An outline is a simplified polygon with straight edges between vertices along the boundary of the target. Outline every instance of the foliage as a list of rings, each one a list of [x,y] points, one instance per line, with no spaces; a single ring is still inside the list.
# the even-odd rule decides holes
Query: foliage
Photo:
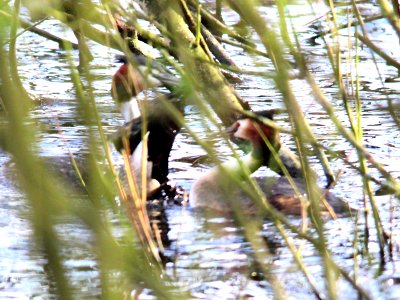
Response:
[[[135,6],[108,0],[96,2],[87,0],[71,1],[4,1],[0,2],[0,102],[6,121],[0,132],[0,147],[13,155],[19,175],[18,179],[26,194],[31,213],[30,220],[35,236],[35,244],[48,262],[48,280],[55,284],[55,293],[60,299],[79,298],[79,287],[73,287],[66,271],[62,251],[64,246],[56,229],[63,215],[71,215],[87,226],[94,235],[93,253],[99,265],[102,299],[120,299],[130,288],[139,291],[143,287],[149,288],[160,299],[190,298],[170,287],[164,275],[157,240],[149,223],[144,196],[137,191],[130,196],[125,193],[112,161],[109,146],[100,121],[93,93],[93,79],[90,63],[93,56],[88,45],[88,39],[123,52],[132,63],[132,52],[144,52],[143,43],[152,46],[158,50],[164,64],[176,75],[182,78],[181,92],[195,104],[205,119],[210,120],[219,128],[230,123],[244,110],[250,108],[245,99],[241,99],[230,83],[242,74],[251,73],[240,69],[223,49],[222,43],[240,47],[246,55],[269,59],[275,70],[273,75],[258,71],[254,75],[273,79],[282,99],[291,127],[287,132],[293,134],[302,174],[307,180],[308,190],[312,191],[316,181],[310,163],[309,148],[317,156],[332,188],[340,175],[332,172],[324,147],[315,137],[313,126],[309,124],[293,91],[292,82],[293,64],[298,70],[299,76],[312,92],[315,100],[329,117],[339,134],[357,152],[358,162],[349,162],[346,155],[339,153],[329,153],[358,172],[363,182],[365,240],[354,236],[354,248],[360,247],[362,254],[368,257],[371,239],[378,240],[380,264],[387,264],[391,251],[391,233],[384,228],[371,184],[375,182],[396,198],[400,195],[400,184],[396,178],[375,160],[364,144],[362,118],[363,109],[359,91],[358,70],[358,49],[362,43],[388,64],[399,70],[400,62],[371,41],[365,28],[365,21],[354,1],[348,5],[348,28],[356,27],[354,36],[349,37],[349,57],[343,57],[342,52],[347,47],[340,44],[337,8],[331,0],[327,5],[331,10],[322,18],[327,30],[319,28],[314,39],[322,37],[339,95],[347,111],[348,127],[339,119],[331,102],[318,85],[308,67],[307,58],[287,10],[287,1],[276,1],[276,6],[279,16],[277,27],[258,11],[259,2],[247,0],[224,2],[224,9],[235,11],[241,20],[237,28],[225,24],[211,13],[212,7],[192,0],[166,1],[160,0],[144,1],[148,9],[142,10]],[[61,183],[35,151],[33,136],[38,129],[30,125],[29,110],[34,100],[25,90],[18,73],[16,41],[26,29],[58,42],[68,58],[71,78],[80,104],[79,111],[89,132],[86,178],[80,176],[88,195],[88,200],[85,204],[73,202],[69,197],[72,187]],[[327,245],[323,218],[319,210],[319,197],[310,192],[308,198],[315,212],[303,220],[303,229],[293,225],[289,219],[267,205],[260,208],[266,212],[290,250],[297,265],[307,279],[316,298],[338,299],[337,286],[339,278],[346,280],[362,298],[371,298],[357,281],[357,275],[352,275],[335,261]],[[285,298],[285,289],[269,268],[268,260],[269,252],[258,233],[258,225],[239,212],[236,218],[244,229],[243,234],[252,246],[256,260],[272,285],[277,298]],[[323,291],[302,260],[301,250],[289,236],[311,243],[322,259],[325,283]],[[134,230],[125,232],[123,238],[117,239],[113,234],[113,224],[104,210],[117,211],[116,194],[121,200]],[[57,20],[76,35],[77,45],[37,28],[38,24],[48,19]],[[382,0],[378,2],[382,12],[381,18],[386,18],[400,38],[398,7]],[[293,154],[277,153],[275,166],[290,177],[285,158]],[[388,114],[395,125],[399,127],[398,108],[388,97]],[[352,81],[347,81],[342,68],[348,58],[355,67]],[[195,140],[215,159],[216,155],[211,146],[192,133]],[[147,20],[159,34],[148,31],[141,26],[141,20]],[[184,116],[173,108],[163,107],[170,110],[184,124]],[[253,32],[257,40],[247,37],[248,32]],[[79,65],[74,59],[75,52],[79,52]],[[98,163],[107,162],[106,172]],[[356,269],[358,262],[356,254],[353,262]],[[130,189],[137,188],[131,179]],[[72,158],[75,168],[79,173],[79,167]],[[371,175],[371,168],[379,175]],[[36,176],[39,172],[50,176]],[[256,46],[259,41],[264,49]],[[350,23],[352,14],[356,20]],[[190,133],[190,127],[183,125]],[[371,213],[373,224],[369,222]]]

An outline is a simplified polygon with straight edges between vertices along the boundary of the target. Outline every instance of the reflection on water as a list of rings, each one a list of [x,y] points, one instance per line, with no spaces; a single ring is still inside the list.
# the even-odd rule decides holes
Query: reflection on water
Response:
[[[176,206],[168,206],[167,211],[171,230],[169,234],[172,243],[165,253],[174,260],[167,264],[166,272],[178,289],[190,292],[193,298],[206,299],[234,299],[238,298],[271,299],[273,294],[270,284],[261,276],[253,262],[250,245],[244,240],[240,230],[228,220],[219,218],[205,219],[195,211]],[[55,43],[49,42],[27,31],[18,40],[19,70],[29,91],[42,98],[42,102],[32,109],[32,119],[42,130],[36,138],[39,153],[46,158],[67,157],[69,152],[76,154],[87,151],[84,141],[88,133],[85,122],[76,115],[77,105],[66,59]],[[23,195],[10,179],[9,169],[10,159],[5,153],[0,153],[0,272],[0,299],[51,298],[53,288],[47,284],[46,263],[38,251],[31,249],[33,239],[27,216],[29,211]],[[400,142],[398,131],[382,108],[387,107],[387,97],[398,101],[400,88],[399,82],[383,82],[387,78],[397,76],[396,71],[378,59],[376,67],[371,61],[369,52],[367,48],[360,51],[359,73],[363,114],[364,139],[371,154],[394,174],[400,176],[399,153]],[[73,220],[66,220],[58,227],[61,237],[69,245],[65,265],[74,286],[86,289],[82,294],[90,298],[100,294],[96,260],[91,255],[91,237],[85,227]],[[303,275],[294,265],[292,255],[277,233],[274,225],[266,222],[261,233],[271,253],[268,259],[271,274],[277,277],[293,299],[309,298],[313,295]],[[91,48],[94,56],[93,73],[97,76],[94,85],[97,105],[105,131],[110,133],[123,122],[109,95],[111,77],[117,67],[113,61],[113,52],[92,43]],[[357,154],[349,152],[350,146],[337,136],[335,128],[320,106],[315,102],[302,79],[292,80],[293,89],[315,133],[325,147],[348,154],[350,162]],[[197,159],[206,153],[183,131],[178,135],[171,157],[171,178],[188,191],[192,182],[210,161]],[[373,276],[378,267],[376,262],[359,261],[358,281],[376,299],[396,299],[400,294],[398,278],[399,259],[396,251],[393,264],[388,265],[377,281]],[[347,124],[343,103],[337,99],[337,87],[333,82],[322,39],[316,39],[317,45],[304,44],[303,49],[308,55],[310,70],[336,109],[338,118]],[[335,259],[347,271],[352,272],[354,261],[354,220],[344,218],[337,221],[328,220],[326,224],[326,237]],[[243,81],[235,87],[255,110],[268,107],[283,108],[281,97],[271,80],[243,75]],[[333,170],[344,168],[334,192],[355,207],[362,207],[362,183],[354,170],[345,167],[341,160],[332,158]],[[390,28],[382,20],[367,24],[372,36],[380,41],[381,45],[399,59],[398,44]],[[299,17],[292,19],[303,43],[314,34],[306,25],[314,18],[303,5],[294,4],[288,8],[291,14]],[[305,242],[301,246],[304,262],[317,280],[317,287],[323,290],[321,262],[314,249]],[[376,198],[382,210],[382,220],[386,229],[399,234],[399,211],[394,209],[392,219],[388,213],[390,205],[399,206],[385,195]],[[262,63],[265,71],[273,71],[269,60],[254,62],[233,46],[226,47],[239,66],[250,71]],[[217,136],[204,132],[197,112],[193,107],[187,107],[186,116],[189,126],[203,138],[213,139]],[[345,281],[339,284],[341,299],[357,299],[356,293]],[[53,20],[42,24],[48,30],[61,35],[67,34]],[[277,17],[275,6],[265,6],[260,9],[270,18]],[[220,153],[226,154],[226,146],[218,139],[214,142]],[[280,125],[289,126],[286,117],[284,113],[275,118]],[[236,15],[224,15],[228,24],[238,22]],[[282,139],[289,147],[294,147],[291,137],[283,134]],[[356,231],[363,234],[363,224],[360,220]],[[371,252],[378,251],[377,245],[371,243]],[[345,66],[350,79],[352,66]],[[369,10],[377,10],[372,4],[365,4]],[[323,180],[322,173],[317,163],[315,167]],[[348,41],[343,31],[342,41]],[[118,153],[112,156],[119,162]],[[383,79],[378,76],[377,67]],[[378,175],[371,169],[371,175]],[[301,222],[293,218],[295,224]]]

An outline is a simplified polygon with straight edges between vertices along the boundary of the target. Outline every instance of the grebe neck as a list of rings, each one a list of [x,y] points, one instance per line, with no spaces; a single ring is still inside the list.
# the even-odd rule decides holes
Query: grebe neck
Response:
[[[219,168],[220,168],[225,172],[242,177],[243,179],[247,176],[253,173],[261,167],[263,163],[263,159],[259,155],[255,153],[253,148],[253,151],[240,158],[235,158],[221,164]]]
[[[254,160],[259,161],[262,165],[269,166],[272,154],[270,149],[266,143],[261,139],[260,141],[256,143],[252,142],[252,150],[250,153],[252,156]],[[278,152],[280,148],[280,144],[279,139],[274,139],[276,140],[270,141],[271,145],[276,152]]]
[[[137,118],[141,116],[141,113],[136,97],[132,97],[130,101],[128,101],[120,103],[120,107],[121,113],[125,121],[125,122],[129,122],[132,120]]]

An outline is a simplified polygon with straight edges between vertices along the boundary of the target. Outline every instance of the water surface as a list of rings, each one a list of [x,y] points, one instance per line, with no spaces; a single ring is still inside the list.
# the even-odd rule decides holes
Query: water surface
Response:
[[[189,292],[195,299],[273,299],[273,291],[269,282],[254,275],[258,271],[253,265],[251,246],[244,240],[240,229],[229,220],[222,218],[206,219],[195,210],[171,204],[167,208],[172,245],[165,252],[175,260],[167,264],[166,271],[177,288]],[[41,130],[36,137],[39,155],[50,158],[68,158],[69,153],[79,156],[88,151],[85,141],[88,133],[84,120],[76,114],[78,103],[71,80],[65,53],[53,43],[26,31],[18,40],[19,71],[27,90],[43,100],[32,108],[31,117]],[[25,196],[13,180],[11,156],[0,151],[0,230],[2,238],[0,242],[0,299],[41,299],[54,297],[46,272],[46,262],[38,250],[34,249]],[[398,101],[400,88],[399,81],[386,80],[397,76],[396,70],[376,57],[376,65],[368,48],[359,50],[360,62],[358,69],[363,116],[364,141],[372,155],[396,176],[400,175],[399,138],[398,129],[383,108],[387,106],[387,99]],[[327,58],[323,40],[319,37],[314,45],[308,42],[315,33],[308,25],[316,18],[306,4],[294,1],[288,8],[314,78],[336,109],[336,114],[344,123],[348,122]],[[66,266],[73,285],[80,289],[83,297],[95,298],[100,296],[98,267],[91,251],[92,246],[90,232],[75,220],[64,220],[58,229],[63,239],[70,242],[66,255]],[[268,244],[271,253],[269,259],[272,274],[277,277],[292,299],[314,298],[302,273],[296,268],[291,254],[271,222],[266,221],[260,233]],[[90,42],[90,48],[94,57],[91,67],[96,79],[94,83],[96,103],[105,133],[111,133],[123,122],[110,96],[111,76],[119,66],[113,61],[115,52]],[[356,158],[349,144],[336,134],[336,130],[329,118],[311,95],[311,91],[303,79],[295,79],[291,83],[298,100],[319,141],[328,148],[349,154],[349,160]],[[210,166],[211,161],[203,160],[196,164],[191,162],[205,154],[184,129],[178,136],[171,155],[171,179],[188,190],[195,179]],[[375,299],[396,299],[400,298],[398,248],[396,249],[393,263],[386,265],[382,275],[376,276],[379,266],[377,261],[368,262],[360,256],[358,278],[360,285]],[[343,218],[338,221],[326,220],[326,237],[335,260],[352,275],[354,250],[352,243],[356,231],[363,234],[363,220],[355,229],[353,219]],[[254,109],[283,108],[282,98],[271,79],[242,75],[243,81],[235,86],[239,93]],[[341,160],[331,157],[333,170],[343,169],[334,192],[354,207],[362,207],[363,199],[361,178]],[[388,24],[383,19],[366,24],[373,40],[399,60],[398,40]],[[225,143],[219,139],[217,134],[204,131],[202,120],[194,106],[188,106],[185,112],[188,125],[204,139],[213,140],[217,151],[225,156],[228,149]],[[377,199],[385,229],[399,234],[398,202],[380,195]],[[273,68],[270,62],[246,56],[241,50],[231,46],[225,48],[241,68],[248,70],[257,69],[272,72]],[[324,291],[322,261],[310,245],[303,243],[302,252],[304,262],[316,279],[318,288]],[[39,26],[44,29],[73,40],[73,35],[50,19]],[[341,299],[357,299],[357,295],[346,281],[340,281],[338,293]],[[276,6],[266,5],[259,9],[272,23],[278,20]],[[239,21],[237,14],[224,10],[224,19],[229,25]],[[369,14],[380,11],[374,4],[365,3],[362,8]],[[276,116],[278,124],[289,127],[286,114]],[[294,150],[294,143],[289,135],[282,135],[283,142]],[[312,158],[322,184],[325,180],[317,160]],[[341,44],[347,43],[347,28],[339,32]],[[353,64],[345,65],[350,80],[355,71]],[[369,249],[376,254],[379,249],[372,238]],[[314,5],[318,15],[327,11],[326,7]],[[117,165],[122,163],[118,153],[112,152]],[[151,291],[144,290],[142,298],[151,297]],[[354,53],[343,52],[343,60]],[[371,175],[379,176],[372,168]],[[393,204],[393,215],[388,214]],[[294,217],[292,222],[300,224]]]

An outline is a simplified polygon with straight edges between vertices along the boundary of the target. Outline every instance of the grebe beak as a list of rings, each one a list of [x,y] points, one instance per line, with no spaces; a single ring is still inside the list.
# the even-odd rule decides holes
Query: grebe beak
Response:
[[[239,122],[236,122],[234,123],[226,129],[226,132],[231,136],[233,136],[237,131],[240,125]]]

